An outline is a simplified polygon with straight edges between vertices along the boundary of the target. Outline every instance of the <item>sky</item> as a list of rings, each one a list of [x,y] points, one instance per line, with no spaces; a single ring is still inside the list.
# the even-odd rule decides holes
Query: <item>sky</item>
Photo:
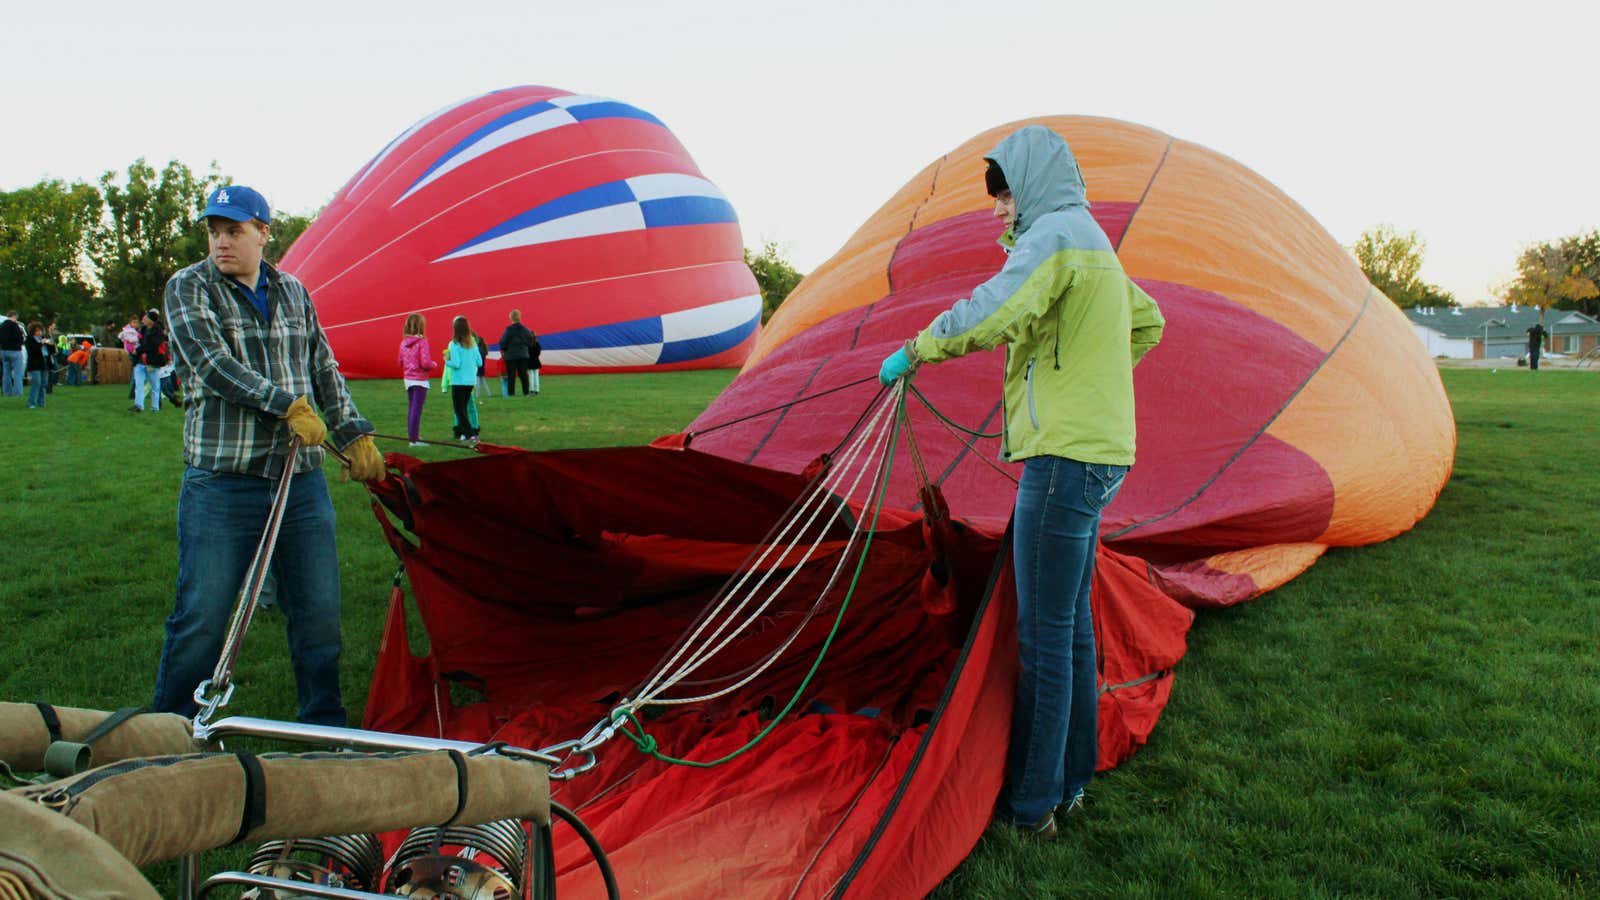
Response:
[[[234,180],[259,187],[279,211],[312,213],[397,133],[439,107],[497,88],[536,83],[624,100],[662,119],[737,208],[747,246],[774,240],[803,272],[826,260],[888,198],[925,165],[983,130],[1032,115],[1099,115],[1137,122],[1227,154],[1275,183],[1345,245],[1379,222],[1418,232],[1427,243],[1422,276],[1467,303],[1484,302],[1510,277],[1522,246],[1600,227],[1600,117],[1594,113],[1592,63],[1600,6],[1592,2],[1337,2],[948,3],[863,0],[548,3],[543,0],[464,0],[460,2],[58,2],[9,6],[0,25],[0,191],[50,178],[90,181],[141,156],[158,166],[177,158],[198,171],[214,161]]]

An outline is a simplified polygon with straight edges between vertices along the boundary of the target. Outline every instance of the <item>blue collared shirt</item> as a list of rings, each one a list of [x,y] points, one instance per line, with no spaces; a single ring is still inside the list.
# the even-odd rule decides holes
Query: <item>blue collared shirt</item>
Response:
[[[254,287],[247,286],[237,278],[230,279],[261,314],[269,325],[272,317],[268,297],[268,281],[266,274],[265,265],[259,267],[256,283]]]

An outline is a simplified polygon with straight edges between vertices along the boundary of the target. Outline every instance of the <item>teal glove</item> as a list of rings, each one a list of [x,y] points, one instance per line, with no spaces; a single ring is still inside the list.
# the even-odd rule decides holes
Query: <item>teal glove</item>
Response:
[[[903,346],[883,360],[880,368],[879,379],[882,384],[886,386],[901,378],[907,376],[914,366],[906,350]]]

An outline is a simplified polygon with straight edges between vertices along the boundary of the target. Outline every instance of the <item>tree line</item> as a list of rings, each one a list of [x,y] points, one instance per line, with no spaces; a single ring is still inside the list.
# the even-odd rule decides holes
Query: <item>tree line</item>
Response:
[[[229,181],[214,164],[200,174],[175,159],[159,170],[140,158],[121,171],[107,171],[94,184],[50,179],[19,189],[0,193],[0,307],[21,312],[23,320],[59,320],[63,329],[74,332],[159,305],[166,280],[177,270],[203,258],[207,252],[206,234],[196,221],[211,190]],[[310,223],[310,216],[275,213],[266,257],[275,261]]]
[[[205,231],[195,222],[211,190],[230,181],[214,164],[199,174],[175,159],[159,170],[140,158],[121,171],[107,171],[93,184],[52,179],[0,194],[0,306],[21,311],[24,321],[59,319],[69,331],[125,317],[159,303],[164,283],[178,269],[202,258],[207,252]],[[1517,257],[1517,275],[1494,292],[1504,301],[1546,308],[1575,309],[1600,317],[1600,229],[1527,246]],[[1350,249],[1370,282],[1400,307],[1460,305],[1451,293],[1419,277],[1427,245],[1416,231],[1401,231],[1387,224],[1367,229]],[[773,241],[765,241],[759,251],[744,250],[744,258],[762,290],[764,323],[803,278]],[[314,216],[275,213],[267,258],[276,262],[313,220]]]
[[[1493,291],[1504,302],[1539,307],[1541,311],[1552,308],[1578,310],[1592,316],[1600,316],[1600,229],[1531,245],[1518,254],[1516,276]],[[1351,250],[1370,282],[1401,308],[1460,305],[1451,293],[1421,280],[1419,273],[1427,246],[1416,231],[1401,232],[1389,225],[1379,225],[1364,231]]]
[[[21,311],[24,321],[61,319],[67,329],[85,328],[157,305],[166,280],[176,271],[206,255],[206,235],[195,221],[212,189],[229,181],[214,164],[199,174],[175,159],[159,170],[140,158],[121,171],[107,171],[94,184],[48,180],[0,195],[0,305]],[[1600,230],[1527,246],[1518,256],[1516,277],[1495,291],[1504,301],[1547,308],[1575,309],[1600,317]],[[1460,305],[1452,294],[1419,278],[1426,245],[1416,231],[1401,231],[1387,224],[1367,229],[1350,249],[1370,282],[1400,307]],[[762,322],[767,321],[802,278],[775,242],[765,241],[759,251],[744,250],[744,260],[755,276],[763,297]],[[276,212],[266,257],[276,262],[315,217]]]

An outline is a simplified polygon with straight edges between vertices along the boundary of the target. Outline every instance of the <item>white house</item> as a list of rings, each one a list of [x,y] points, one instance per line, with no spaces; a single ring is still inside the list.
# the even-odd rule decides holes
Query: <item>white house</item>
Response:
[[[1419,307],[1405,310],[1414,332],[1422,342],[1428,355],[1435,358],[1470,359],[1475,357],[1475,345],[1471,337],[1462,336],[1467,323],[1459,321],[1462,317],[1460,307]],[[1445,321],[1439,321],[1442,316]]]
[[[1527,330],[1540,321],[1538,307],[1512,305],[1497,307],[1420,307],[1404,309],[1404,313],[1430,356],[1462,359],[1483,358],[1519,358],[1527,353]],[[1545,352],[1577,356],[1593,349],[1600,340],[1600,322],[1580,312],[1551,309],[1545,315],[1547,333],[1544,343]]]

